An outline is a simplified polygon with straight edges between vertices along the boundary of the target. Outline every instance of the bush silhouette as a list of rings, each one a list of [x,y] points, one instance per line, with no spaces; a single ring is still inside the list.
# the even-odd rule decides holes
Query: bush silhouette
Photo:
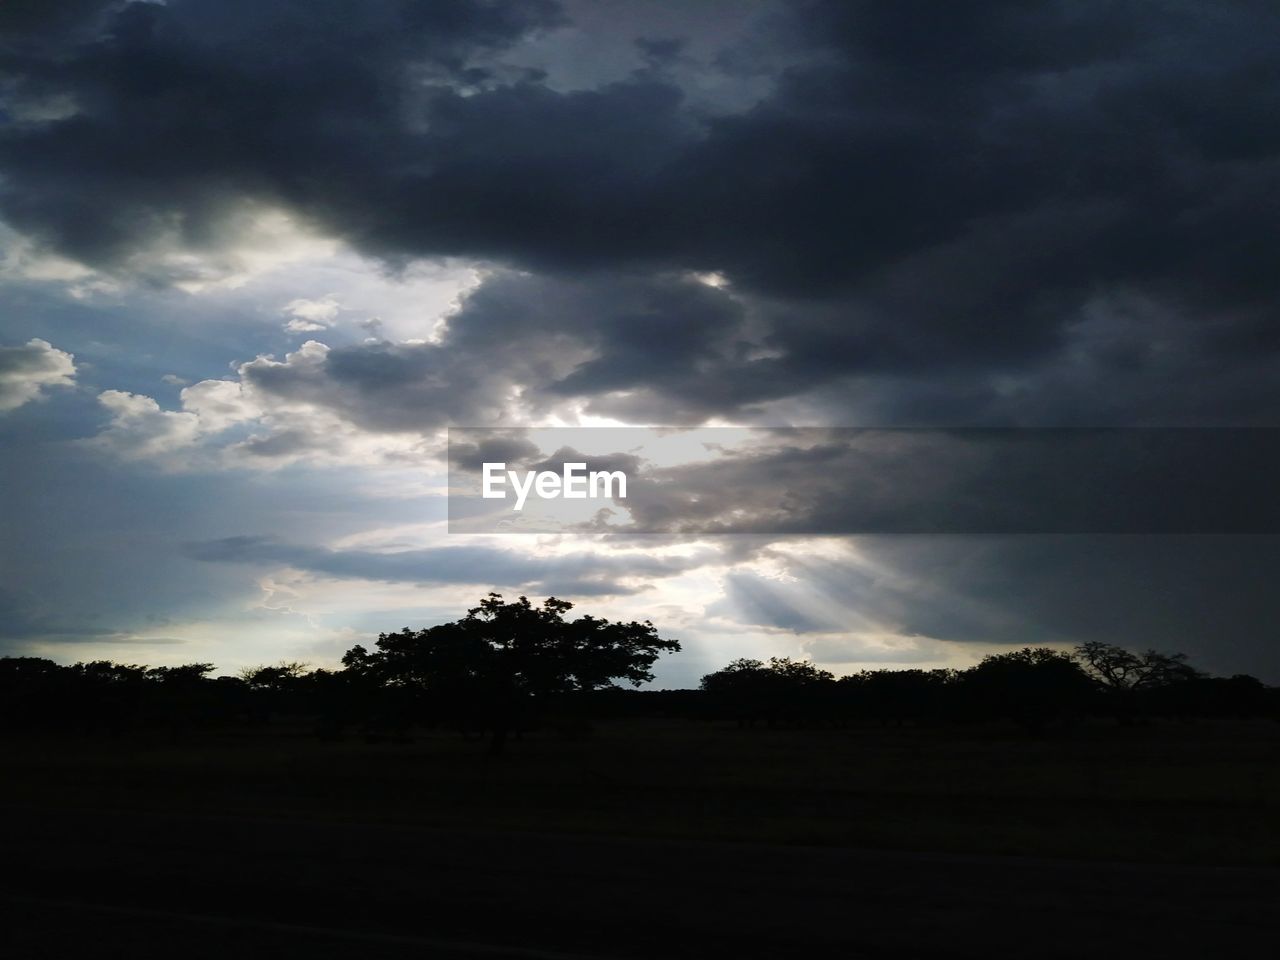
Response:
[[[509,734],[528,720],[533,710],[565,695],[612,687],[617,679],[637,685],[653,678],[649,669],[662,653],[680,649],[678,641],[660,638],[651,622],[616,623],[586,615],[570,622],[564,617],[574,604],[551,597],[536,607],[524,596],[509,604],[492,592],[461,620],[423,629],[380,635],[373,653],[357,645],[342,660],[347,669],[386,688],[406,690],[422,696],[432,709],[461,721],[464,726],[490,732],[492,753],[501,752]]]
[[[1074,719],[1086,710],[1094,692],[1093,684],[1072,655],[1041,647],[988,656],[976,666],[960,675],[968,706],[980,715],[1008,717],[1033,733],[1041,733],[1053,721]]]

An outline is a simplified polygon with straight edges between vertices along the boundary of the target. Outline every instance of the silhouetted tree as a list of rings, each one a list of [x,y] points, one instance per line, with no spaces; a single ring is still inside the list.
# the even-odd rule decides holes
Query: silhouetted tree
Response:
[[[250,689],[274,692],[282,692],[298,686],[300,681],[308,674],[308,665],[301,662],[282,661],[278,664],[269,666],[265,665],[245,668],[239,673]]]
[[[1048,648],[1025,648],[1017,651],[987,656],[979,664],[963,673],[960,678],[970,706],[978,715],[1003,716],[1012,719],[1033,733],[1042,733],[1051,721],[1075,717],[1085,709],[1093,692],[1093,685],[1072,655]]]
[[[76,663],[66,669],[68,684],[76,690],[73,700],[67,704],[66,713],[84,733],[102,729],[116,735],[145,721],[150,704],[148,685],[148,667],[137,665],[128,665],[102,660]]]
[[[882,669],[843,676],[836,682],[842,712],[853,718],[875,720],[882,724],[893,723],[897,724],[941,717],[952,710],[952,689],[956,684],[957,674],[954,670],[942,669],[927,670],[915,669],[893,670]]]
[[[65,691],[69,685],[65,668],[51,660],[35,657],[0,657],[0,718],[3,722],[4,732],[15,731],[26,732],[36,728],[65,725],[67,718],[64,712],[67,699]]]
[[[268,721],[274,713],[302,713],[311,708],[307,695],[315,685],[307,664],[293,661],[283,661],[274,665],[262,665],[243,669],[239,676],[248,693],[249,716],[254,722],[263,723]]]
[[[741,658],[701,679],[700,687],[712,700],[712,709],[719,714],[733,716],[740,726],[749,726],[762,717],[770,726],[781,722],[804,723],[828,716],[832,698],[826,695],[834,688],[834,676],[809,662],[774,656],[767,664],[759,660]]]
[[[1268,716],[1270,712],[1271,697],[1274,692],[1257,678],[1247,675],[1235,675],[1229,678],[1197,675],[1154,687],[1143,694],[1145,709],[1152,714],[1186,719],[1193,718],[1248,718]]]
[[[419,691],[435,706],[471,722],[479,722],[492,734],[491,752],[500,753],[509,734],[533,707],[561,695],[607,688],[619,679],[637,685],[653,678],[649,669],[661,653],[680,649],[678,641],[661,639],[651,621],[618,623],[585,615],[570,622],[564,617],[574,604],[552,597],[535,607],[525,596],[507,604],[499,594],[491,593],[461,620],[415,631],[408,629],[380,636],[372,653],[361,647],[352,648],[342,660],[347,669],[387,687]]]
[[[1135,653],[1120,647],[1092,640],[1079,646],[1074,650],[1086,672],[1104,691],[1115,715],[1123,723],[1130,723],[1138,712],[1142,698],[1154,690],[1196,679],[1200,674],[1189,665],[1184,654],[1163,654],[1150,649],[1142,653]]]
[[[1139,654],[1116,646],[1094,641],[1077,646],[1075,652],[1089,674],[1109,688],[1130,690],[1163,685],[1198,676],[1197,671],[1188,665],[1186,654],[1163,654],[1151,649]]]
[[[214,720],[218,716],[217,687],[208,679],[215,666],[209,663],[192,663],[169,667],[154,667],[146,670],[146,677],[151,688],[149,698],[154,708],[153,720],[173,733],[195,726],[202,726]]]

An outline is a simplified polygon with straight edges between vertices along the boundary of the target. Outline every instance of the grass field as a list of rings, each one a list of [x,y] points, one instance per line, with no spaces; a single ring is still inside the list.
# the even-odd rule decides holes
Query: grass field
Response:
[[[763,729],[674,720],[637,720],[604,724],[587,740],[565,740],[539,733],[511,743],[508,755],[489,758],[482,743],[447,734],[422,734],[407,743],[369,743],[355,737],[335,742],[317,741],[303,726],[120,739],[80,739],[0,743],[7,803],[42,807],[219,814],[689,839],[707,838],[922,851],[1160,862],[1280,865],[1280,723],[1258,722],[1086,726],[1038,740],[998,727],[866,728],[827,731]]]

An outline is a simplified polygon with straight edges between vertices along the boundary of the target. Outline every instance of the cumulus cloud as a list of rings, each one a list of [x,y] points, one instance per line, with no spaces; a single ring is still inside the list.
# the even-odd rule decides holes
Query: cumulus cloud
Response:
[[[115,390],[101,392],[98,403],[110,413],[109,422],[83,445],[121,459],[149,461],[171,471],[273,469],[302,460],[322,464],[357,464],[367,466],[399,462],[427,463],[438,454],[438,441],[366,432],[326,409],[303,400],[287,401],[261,394],[240,380],[205,380],[181,389],[179,410],[165,410],[151,397]]]
[[[245,394],[240,383],[224,380],[205,380],[181,390],[181,400],[184,410],[194,414],[199,419],[203,432],[220,432],[238,424],[255,419],[260,415],[260,411]]]
[[[333,297],[324,297],[319,299],[296,299],[286,304],[282,310],[292,318],[284,324],[284,329],[288,332],[313,332],[327,329],[338,313],[340,305]]]
[[[0,413],[11,411],[37,398],[48,388],[73,385],[76,370],[72,354],[58,349],[45,340],[33,338],[24,345],[12,347],[0,346]]]
[[[162,410],[157,402],[149,397],[116,390],[106,390],[99,395],[99,403],[109,414],[110,420],[101,432],[85,443],[125,459],[184,457],[188,448],[194,445],[200,433],[200,420],[194,413]]]
[[[286,332],[297,333],[306,333],[319,331],[327,329],[328,325],[324,323],[299,318],[295,318],[286,322],[283,327]]]
[[[180,393],[181,410],[165,410],[151,397],[118,390],[106,390],[99,394],[98,402],[109,414],[109,421],[96,435],[84,441],[85,445],[125,460],[152,460],[166,467],[178,469],[197,467],[209,468],[218,465],[218,449],[209,442],[232,428],[257,421],[263,414],[245,394],[237,381],[206,380],[183,388]]]

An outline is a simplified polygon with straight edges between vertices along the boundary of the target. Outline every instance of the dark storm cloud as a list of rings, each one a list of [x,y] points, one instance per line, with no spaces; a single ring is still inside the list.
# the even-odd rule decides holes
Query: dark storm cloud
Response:
[[[1245,536],[1053,536],[1025,537],[872,536],[859,538],[849,556],[809,555],[794,549],[764,551],[788,574],[782,580],[734,570],[726,579],[726,593],[707,611],[740,624],[757,624],[792,632],[820,662],[945,660],[944,644],[1001,645],[1073,645],[1094,639],[1133,649],[1148,647],[1188,653],[1199,668],[1229,674],[1245,668],[1273,683],[1280,675],[1280,650],[1273,641],[1280,624],[1280,601],[1272,586],[1280,558],[1280,538]],[[866,636],[892,638],[888,646],[867,645]]]
[[[1280,533],[1280,513],[1273,494],[1280,480],[1280,431],[1243,429],[1089,430],[907,430],[780,430],[764,449],[732,452],[721,460],[640,474],[626,502],[639,529],[718,532],[839,534],[862,533]]]
[[[7,47],[21,49],[39,48],[42,44],[80,42],[92,39],[96,30],[100,29],[111,8],[118,5],[107,0],[12,0],[0,7],[0,39]]]
[[[385,552],[328,549],[280,542],[256,536],[241,536],[187,545],[186,552],[189,557],[202,561],[283,565],[331,577],[418,584],[467,584],[524,587],[532,591],[587,595],[625,595],[646,588],[629,581],[669,577],[702,566],[714,559],[712,552],[704,551],[695,556],[663,558],[650,555],[587,553],[553,556],[540,556],[483,546],[456,546]]]
[[[1223,359],[1274,351],[1278,280],[1269,254],[1279,198],[1280,14],[1262,4],[1120,3],[795,3],[781,9],[770,35],[722,52],[721,70],[762,47],[785,48],[794,62],[755,107],[727,115],[695,111],[661,63],[676,47],[647,41],[661,56],[628,78],[593,89],[554,90],[529,73],[501,69],[502,54],[530,33],[562,22],[549,5],[487,3],[346,5],[179,0],[164,6],[132,3],[114,13],[98,41],[57,49],[11,41],[5,59],[18,96],[69,92],[79,111],[60,119],[11,123],[0,141],[4,217],[69,254],[102,266],[122,263],[163,226],[194,247],[225,241],[223,216],[238,197],[282,205],[391,262],[417,256],[464,255],[546,272],[720,270],[768,321],[762,354],[700,366],[707,349],[685,322],[615,339],[618,356],[591,360],[547,389],[597,399],[599,411],[642,417],[664,409],[655,396],[610,396],[640,383],[689,419],[806,391],[841,377],[1016,369],[1063,351],[1080,313],[1101,293],[1138,291],[1164,309],[1194,312],[1191,348]],[[510,332],[532,323],[528,309],[507,318]],[[1233,406],[1221,396],[1210,416]]]
[[[651,409],[669,412],[675,420],[701,419],[724,406],[764,395],[763,377],[753,388],[722,373],[737,368],[742,307],[725,293],[683,275],[607,275],[579,279],[502,273],[491,277],[466,298],[439,342],[367,342],[328,349],[307,347],[283,361],[259,359],[240,367],[241,378],[257,390],[284,401],[304,402],[329,409],[367,429],[379,431],[428,431],[448,424],[469,425],[497,422],[519,385],[521,402],[535,414],[575,397],[624,393]]]
[[[450,431],[450,516],[475,523],[473,532],[505,532],[520,518],[512,498],[497,507],[481,503],[481,464],[475,451],[519,452],[524,469],[561,475],[570,464],[585,464],[585,471],[621,471],[627,476],[627,494],[613,494],[612,504],[629,512],[618,532],[694,536],[723,534],[806,535],[975,533],[1280,534],[1280,430],[1247,428],[1081,429],[842,429],[838,428],[702,429],[687,433],[636,428],[564,428],[537,434],[546,448],[559,447],[546,458],[529,456],[530,431]],[[685,454],[655,454],[683,462],[653,463],[653,446],[668,437],[683,438]],[[599,451],[612,444],[613,453],[588,455],[568,445],[574,441]],[[546,525],[528,524],[520,532],[548,532]],[[594,523],[580,528],[551,524],[553,530],[596,529]]]
[[[49,638],[67,638],[82,642],[96,637],[115,636],[109,629],[68,622],[59,618],[47,609],[48,604],[31,595],[23,595],[11,590],[0,588],[0,650],[7,649],[11,642],[32,637]]]
[[[1271,680],[1280,677],[1280,649],[1273,640],[1280,625],[1280,603],[1274,589],[1274,572],[1280,568],[1280,538],[1272,536],[1063,536],[1059,537],[871,537],[858,541],[867,564],[856,569],[831,565],[824,577],[810,580],[815,567],[792,571],[811,582],[821,583],[859,612],[897,625],[901,633],[951,641],[1033,644],[1047,642],[1070,644],[1096,639],[1127,647],[1185,651],[1205,669],[1230,673],[1249,663],[1248,669]]]
[[[413,175],[419,88],[439,77],[465,84],[485,79],[465,66],[475,52],[505,46],[532,29],[559,22],[551,2],[496,3],[449,0],[439,3],[374,0],[367,3],[234,0],[179,2],[163,5],[142,2],[76,5],[86,17],[12,17],[0,39],[0,70],[12,85],[11,104],[17,107],[56,94],[71,96],[75,114],[59,120],[10,123],[0,150],[6,181],[3,202],[6,219],[77,258],[96,265],[116,265],[149,244],[157,230],[175,228],[183,242],[197,248],[225,242],[226,213],[241,198],[294,203],[302,213],[356,187],[372,211],[393,198],[397,176]],[[91,42],[76,36],[59,49],[43,44],[52,20],[79,22],[104,9],[102,29]],[[359,232],[361,215],[353,212],[343,229]]]
[[[473,440],[460,434],[456,442],[452,430],[449,437],[448,457],[450,469],[481,471],[485,462],[504,462],[510,465],[522,464],[541,455],[538,445],[523,436],[523,431],[512,431],[509,435],[497,430],[482,438]]]

